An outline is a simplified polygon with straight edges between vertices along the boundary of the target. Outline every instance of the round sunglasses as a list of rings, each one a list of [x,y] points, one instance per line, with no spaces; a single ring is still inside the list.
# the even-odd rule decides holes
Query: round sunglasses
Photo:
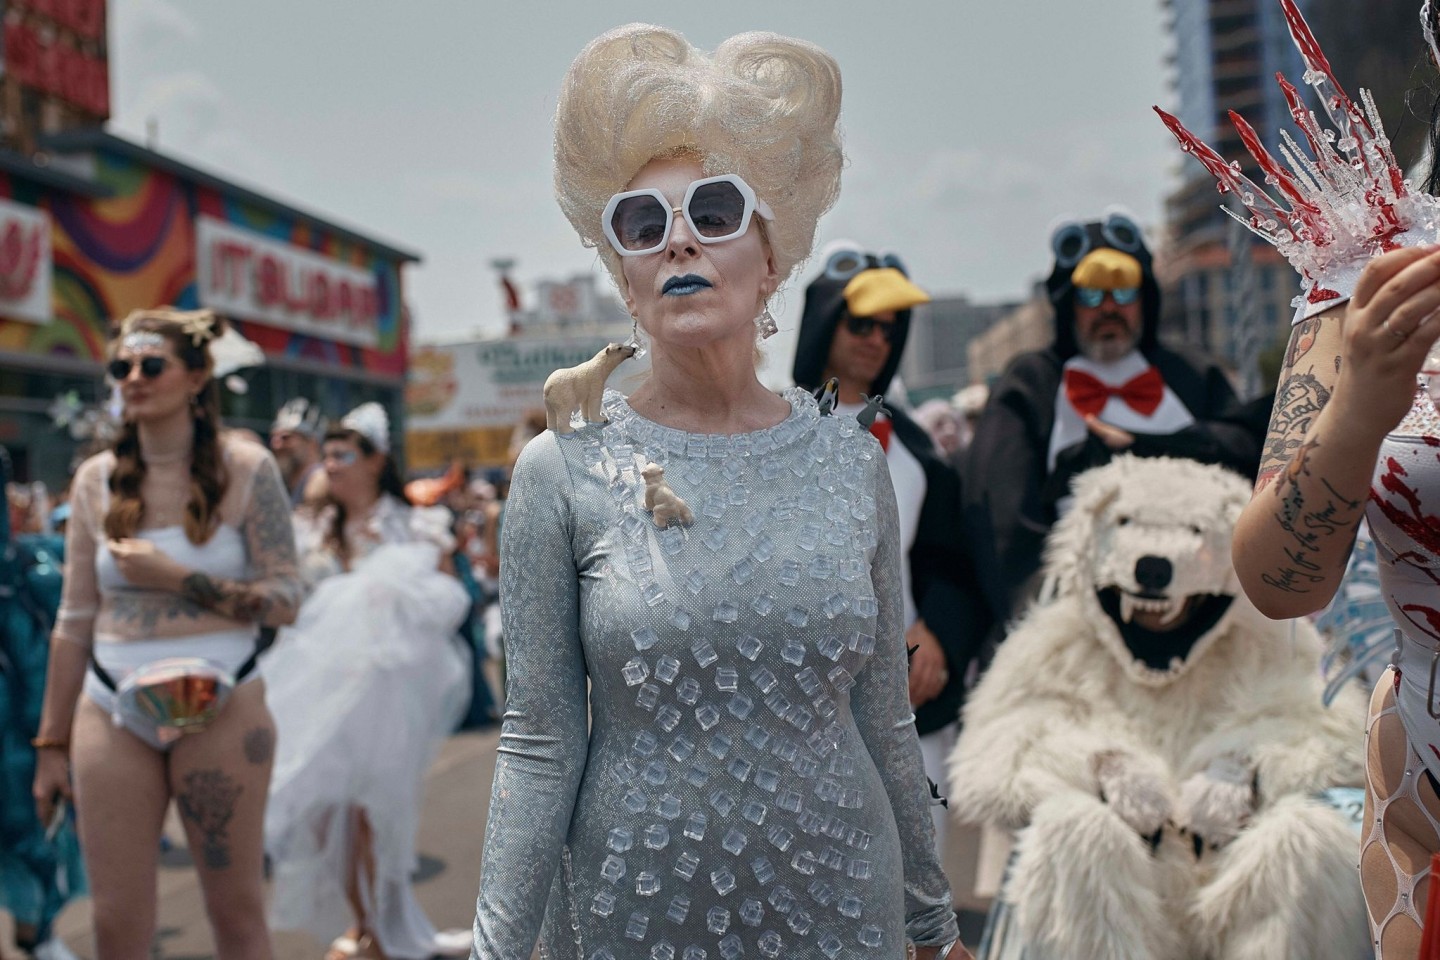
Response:
[[[1139,294],[1139,287],[1115,288],[1111,289],[1101,288],[1075,287],[1075,297],[1077,304],[1090,308],[1100,307],[1108,293],[1111,297],[1117,306],[1127,306],[1137,301]]]
[[[1073,267],[1092,249],[1091,240],[1084,224],[1071,222],[1058,227],[1052,235],[1051,246],[1058,266],[1066,270]],[[1119,213],[1112,213],[1100,225],[1101,235],[1110,246],[1123,252],[1133,254],[1138,253],[1143,244],[1142,235],[1138,226],[1128,217]]]
[[[640,256],[662,250],[670,239],[676,213],[682,214],[694,238],[702,244],[719,243],[738,237],[747,230],[753,215],[757,213],[766,220],[774,220],[773,211],[742,178],[735,174],[724,174],[690,182],[680,207],[672,207],[661,191],[652,188],[618,193],[611,198],[602,215],[602,228],[613,248],[621,257]]]
[[[122,382],[126,380],[137,366],[143,378],[149,380],[157,379],[164,371],[170,362],[166,356],[149,355],[135,360],[120,358],[113,359],[107,364],[106,371],[110,378],[117,382]]]

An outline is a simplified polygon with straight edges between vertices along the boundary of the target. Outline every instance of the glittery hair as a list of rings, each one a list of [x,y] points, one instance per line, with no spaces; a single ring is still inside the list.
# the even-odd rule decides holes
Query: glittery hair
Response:
[[[642,167],[656,157],[696,155],[708,174],[737,173],[772,207],[776,217],[763,228],[782,281],[811,253],[818,218],[837,200],[843,155],[838,124],[842,80],[835,60],[816,45],[770,33],[750,32],[727,39],[711,55],[696,49],[675,31],[646,24],[632,24],[605,33],[586,46],[570,66],[560,94],[555,123],[555,189],[559,204],[587,247],[596,247],[618,285],[625,287],[619,259],[605,238],[600,221],[609,198],[626,187]]]

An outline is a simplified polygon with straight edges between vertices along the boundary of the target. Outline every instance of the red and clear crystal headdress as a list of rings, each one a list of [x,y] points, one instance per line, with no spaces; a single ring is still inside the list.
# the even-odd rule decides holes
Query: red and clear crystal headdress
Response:
[[[1186,152],[1195,156],[1216,179],[1221,194],[1234,194],[1249,213],[1246,217],[1222,208],[1279,250],[1301,275],[1304,300],[1300,307],[1307,316],[1350,294],[1367,261],[1389,250],[1431,242],[1440,237],[1440,200],[1419,190],[1407,180],[1395,158],[1370,91],[1361,89],[1359,106],[1344,92],[1321,48],[1293,0],[1280,0],[1290,33],[1307,66],[1302,81],[1314,89],[1331,127],[1327,129],[1304,103],[1297,88],[1277,73],[1292,118],[1310,147],[1307,153],[1286,130],[1280,133],[1283,165],[1262,145],[1255,130],[1235,111],[1228,113],[1245,146],[1261,168],[1267,191],[1242,174],[1239,162],[1229,162],[1159,107],[1155,109]],[[1421,12],[1427,40],[1440,59],[1426,1]]]

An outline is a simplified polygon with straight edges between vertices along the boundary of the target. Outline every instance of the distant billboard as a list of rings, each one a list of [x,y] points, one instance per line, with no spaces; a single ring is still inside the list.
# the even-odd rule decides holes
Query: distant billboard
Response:
[[[573,366],[593,356],[609,342],[604,336],[583,336],[570,338],[542,339],[513,338],[424,347],[412,350],[406,390],[407,464],[412,472],[441,468],[454,458],[474,465],[503,464],[512,430],[527,412],[543,406],[543,384],[550,373],[559,368]]]

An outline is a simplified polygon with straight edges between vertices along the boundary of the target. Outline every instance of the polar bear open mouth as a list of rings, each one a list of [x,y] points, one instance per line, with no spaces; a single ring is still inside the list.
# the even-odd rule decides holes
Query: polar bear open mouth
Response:
[[[1096,595],[1103,610],[1117,628],[1125,645],[1134,657],[1152,670],[1169,671],[1179,662],[1184,662],[1198,641],[1214,628],[1229,608],[1235,597],[1225,594],[1196,594],[1180,597],[1135,594],[1115,586],[1097,588]],[[1156,627],[1147,627],[1135,619],[1137,613],[1160,615]]]

